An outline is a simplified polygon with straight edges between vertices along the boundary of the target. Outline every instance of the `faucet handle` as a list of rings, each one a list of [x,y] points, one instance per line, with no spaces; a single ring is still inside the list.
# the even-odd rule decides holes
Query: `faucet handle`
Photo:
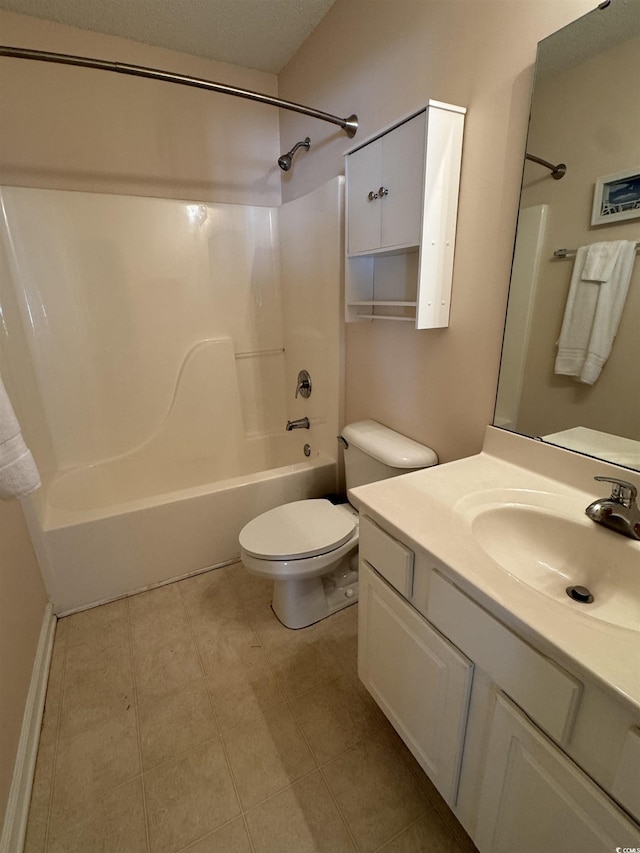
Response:
[[[638,493],[636,486],[630,482],[619,479],[602,476],[596,476],[593,478],[597,481],[607,482],[612,484],[611,499],[629,508],[636,500]]]
[[[312,384],[310,375],[307,370],[300,370],[298,375],[295,396],[296,399],[299,394],[306,399],[310,397],[312,389]]]

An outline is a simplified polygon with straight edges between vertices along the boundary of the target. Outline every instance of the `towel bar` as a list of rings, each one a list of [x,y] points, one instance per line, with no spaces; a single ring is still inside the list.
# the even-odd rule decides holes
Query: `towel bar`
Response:
[[[563,259],[570,256],[574,256],[578,249],[570,249],[562,248],[554,251],[552,255],[556,258]],[[636,252],[640,247],[640,242],[636,242]]]

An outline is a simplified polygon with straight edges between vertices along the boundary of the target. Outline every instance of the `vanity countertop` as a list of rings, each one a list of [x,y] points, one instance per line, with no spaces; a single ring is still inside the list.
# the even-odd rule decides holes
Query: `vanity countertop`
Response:
[[[361,487],[353,491],[360,510],[379,517],[386,530],[433,556],[454,583],[496,617],[546,655],[605,687],[636,713],[640,711],[640,543],[598,526],[598,543],[620,555],[638,571],[638,593],[628,605],[624,627],[580,612],[583,606],[560,594],[554,598],[539,591],[499,566],[479,544],[461,519],[474,501],[492,501],[497,506],[510,506],[510,500],[529,502],[547,498],[587,536],[593,536],[591,522],[583,512],[590,502],[607,494],[607,484],[593,482],[594,475],[618,477],[640,485],[638,473],[489,426],[481,454]],[[610,576],[616,565],[608,565]]]

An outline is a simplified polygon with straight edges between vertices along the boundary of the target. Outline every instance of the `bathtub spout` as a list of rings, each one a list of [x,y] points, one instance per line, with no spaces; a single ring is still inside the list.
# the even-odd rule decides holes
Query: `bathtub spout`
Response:
[[[295,429],[310,429],[310,422],[308,417],[304,417],[295,420],[291,420],[287,421],[286,431],[291,431]]]

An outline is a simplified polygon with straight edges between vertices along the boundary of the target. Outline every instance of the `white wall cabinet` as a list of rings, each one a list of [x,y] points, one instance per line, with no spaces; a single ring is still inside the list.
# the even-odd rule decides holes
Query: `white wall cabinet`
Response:
[[[375,135],[347,154],[345,168],[347,187],[346,244],[346,320],[393,320],[413,323],[417,329],[448,326],[465,108],[431,101],[425,108]]]
[[[384,517],[361,518],[359,642],[358,654],[360,678],[464,826],[481,853],[609,853],[617,848],[640,848],[639,769],[640,730],[638,716],[601,689],[577,677],[519,637],[451,582],[442,564],[398,535],[386,533]],[[402,572],[388,561],[398,563],[398,553],[403,553]]]

